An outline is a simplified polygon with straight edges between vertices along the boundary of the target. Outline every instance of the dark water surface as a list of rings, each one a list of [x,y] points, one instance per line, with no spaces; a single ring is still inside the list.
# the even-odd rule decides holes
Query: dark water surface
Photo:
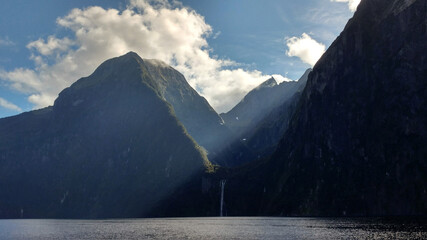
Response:
[[[0,220],[0,239],[136,239],[427,239],[427,221],[418,219],[401,219],[359,218],[355,219],[347,218],[267,218],[255,217],[245,218],[237,217],[235,218],[184,218],[150,219],[99,220]]]

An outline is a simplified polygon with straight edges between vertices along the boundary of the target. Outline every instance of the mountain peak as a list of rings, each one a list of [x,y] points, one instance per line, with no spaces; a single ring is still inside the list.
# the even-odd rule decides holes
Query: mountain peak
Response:
[[[123,63],[128,61],[132,61],[133,60],[139,63],[143,61],[143,60],[136,52],[130,51],[129,52],[125,54],[108,60],[103,63],[105,63],[111,61],[116,63],[119,62],[123,62]]]
[[[131,51],[123,55],[109,59],[105,61],[95,70],[94,74],[98,73],[99,72],[109,72],[113,71],[118,68],[121,69],[128,69],[128,70],[138,68],[136,67],[142,63],[143,63],[143,59],[136,53]]]
[[[123,57],[128,58],[137,58],[141,59],[141,58],[136,52],[130,51],[129,52],[123,55],[118,57],[119,58]]]
[[[259,85],[256,89],[267,88],[274,87],[278,85],[276,79],[275,81],[274,77],[272,77],[270,78]]]
[[[143,63],[144,65],[148,64],[154,67],[169,68],[171,68],[171,66],[164,62],[164,61],[156,59],[149,59],[141,58],[136,52],[130,51],[129,52],[121,56],[111,59],[112,60],[135,60],[139,63]]]

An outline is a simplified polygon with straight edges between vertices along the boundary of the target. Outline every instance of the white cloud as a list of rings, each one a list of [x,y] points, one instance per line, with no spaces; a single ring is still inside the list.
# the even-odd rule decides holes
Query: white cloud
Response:
[[[23,111],[22,110],[21,108],[14,104],[0,97],[0,106],[5,108],[19,112]]]
[[[276,81],[276,82],[280,84],[280,83],[285,82],[289,82],[294,81],[290,79],[281,75],[273,74],[272,76]]]
[[[49,36],[47,42],[42,39],[40,39],[36,41],[30,42],[27,46],[27,48],[36,50],[39,53],[46,56],[52,54],[56,51],[67,51],[72,44],[73,46],[73,42],[69,39],[67,38],[59,39],[53,36]]]
[[[315,64],[323,54],[325,52],[326,48],[324,44],[320,43],[313,39],[307,34],[304,32],[300,38],[296,37],[287,38],[286,43],[288,49],[286,52],[287,55],[291,57],[298,57],[304,62],[312,66],[316,65]]]
[[[212,35],[212,27],[205,22],[204,17],[192,10],[184,7],[179,2],[163,0],[131,0],[126,9],[122,11],[114,9],[105,9],[97,6],[84,9],[73,9],[68,15],[57,19],[57,24],[73,33],[69,38],[59,38],[50,35],[47,40],[39,39],[26,45],[32,52],[31,58],[37,66],[33,69],[18,68],[10,72],[0,72],[0,78],[9,82],[10,86],[20,91],[30,94],[28,100],[38,107],[43,107],[52,104],[58,93],[81,77],[89,75],[104,60],[124,54],[129,51],[137,52],[142,58],[159,59],[173,66],[184,75],[192,86],[209,101],[212,106],[219,112],[226,111],[230,109],[249,91],[269,77],[256,70],[249,71],[238,67],[238,63],[225,59],[218,59],[210,55],[211,51],[206,39]]]
[[[350,10],[353,12],[355,12],[356,11],[359,4],[361,0],[332,0],[330,1],[337,2],[347,2]]]
[[[2,38],[0,36],[0,46],[12,46],[16,44],[10,40],[9,39],[8,37]]]
[[[215,39],[216,39],[220,36],[221,32],[222,31],[217,31],[219,32],[216,32],[212,38]]]

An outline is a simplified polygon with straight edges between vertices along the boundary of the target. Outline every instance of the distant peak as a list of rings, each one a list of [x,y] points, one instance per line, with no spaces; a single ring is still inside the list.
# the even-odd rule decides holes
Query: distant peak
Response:
[[[267,88],[277,86],[277,81],[273,78],[275,77],[273,77],[269,78],[269,79],[265,81],[256,88],[258,89],[263,88]]]

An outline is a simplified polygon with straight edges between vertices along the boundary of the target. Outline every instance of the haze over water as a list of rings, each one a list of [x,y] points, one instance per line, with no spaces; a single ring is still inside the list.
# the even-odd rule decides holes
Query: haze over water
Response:
[[[185,218],[151,219],[107,220],[0,220],[0,239],[136,239],[427,239],[427,221],[411,219],[395,219],[361,218],[357,219],[343,218],[256,218],[252,217],[244,218]]]

